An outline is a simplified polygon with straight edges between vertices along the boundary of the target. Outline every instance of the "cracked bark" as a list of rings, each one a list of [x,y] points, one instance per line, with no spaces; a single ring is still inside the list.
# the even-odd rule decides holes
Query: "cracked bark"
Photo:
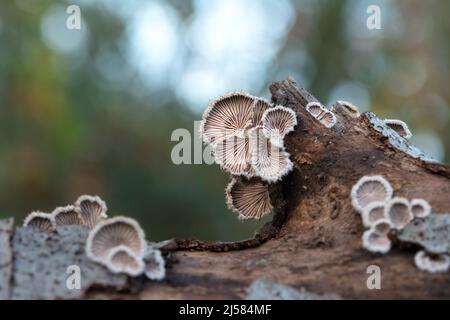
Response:
[[[162,249],[165,253],[168,265],[166,281],[152,282],[137,279],[139,290],[118,293],[110,288],[92,288],[84,293],[84,298],[103,298],[178,299],[245,298],[249,287],[254,280],[264,278],[297,289],[304,289],[319,294],[330,294],[345,298],[450,298],[450,273],[432,274],[421,272],[415,267],[413,259],[417,247],[409,246],[401,247],[397,245],[386,255],[371,254],[361,248],[361,237],[364,229],[360,217],[353,209],[350,202],[350,189],[362,175],[383,175],[389,180],[397,196],[409,198],[425,198],[431,205],[434,212],[450,212],[450,167],[432,161],[418,150],[383,128],[375,115],[368,113],[354,119],[338,106],[336,113],[339,122],[331,129],[325,128],[307,113],[304,108],[307,103],[318,100],[302,88],[297,88],[292,78],[272,84],[270,88],[273,102],[293,109],[298,115],[299,125],[286,137],[286,146],[294,163],[294,170],[278,184],[273,186],[271,191],[275,212],[273,220],[258,231],[253,239],[232,243],[210,243],[197,240],[170,240]],[[378,265],[381,269],[381,290],[369,290],[366,285],[368,276],[366,272],[368,265]]]

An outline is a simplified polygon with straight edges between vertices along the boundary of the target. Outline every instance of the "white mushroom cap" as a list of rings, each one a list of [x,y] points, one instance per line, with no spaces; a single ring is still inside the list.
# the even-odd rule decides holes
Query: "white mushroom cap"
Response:
[[[122,245],[126,246],[131,249],[134,255],[142,258],[146,247],[144,232],[137,221],[131,218],[120,216],[99,222],[90,232],[86,244],[86,253],[89,258],[97,262],[106,263],[108,255],[112,248]]]
[[[284,146],[284,139],[285,135],[294,130],[294,128],[297,124],[297,118],[295,113],[292,109],[281,106],[277,106],[264,112],[262,119],[263,134],[269,139],[274,146],[280,147],[280,148]]]
[[[272,183],[279,181],[279,180],[293,169],[293,165],[289,158],[290,155],[286,152],[284,148],[279,148],[271,144],[269,140],[264,135],[261,127],[256,127],[249,130],[251,157],[251,164],[254,170],[255,174],[267,182]]]
[[[413,199],[410,204],[411,208],[411,211],[414,217],[419,218],[423,218],[431,214],[431,207],[427,201],[423,199]]]
[[[388,202],[385,208],[385,213],[388,218],[391,222],[394,228],[400,230],[402,229],[414,218],[410,208],[410,204],[408,200],[404,198],[395,197]]]
[[[326,127],[329,128],[333,127],[336,123],[337,121],[336,117],[333,112],[327,110],[324,106],[317,102],[309,102],[306,107],[306,111],[308,112],[322,124]]]
[[[259,126],[263,124],[262,121],[263,115],[265,111],[273,107],[271,103],[266,100],[262,98],[255,98],[253,109],[253,115],[252,126]]]
[[[56,227],[56,223],[51,214],[46,213],[38,211],[34,211],[29,214],[25,219],[23,225],[25,227],[31,227],[41,231],[48,232],[54,231]]]
[[[396,132],[402,137],[406,139],[410,139],[412,136],[412,134],[408,127],[406,123],[400,120],[394,119],[385,119],[384,122],[389,127]]]
[[[141,257],[136,256],[134,252],[128,247],[124,245],[120,245],[112,248],[109,252],[106,258],[105,264],[109,270],[110,270],[114,273],[123,273],[127,274],[131,276],[138,276],[144,272],[144,263]]]
[[[248,175],[250,167],[251,161],[250,140],[248,136],[243,137],[233,136],[229,137],[219,141],[215,144],[214,151],[214,156],[216,163],[220,165],[222,169],[234,175]]]
[[[203,120],[200,126],[200,135],[205,143],[214,143],[230,136],[236,136],[243,137],[246,129],[252,125],[254,100],[256,98],[244,92],[234,92],[223,95],[211,102],[203,114]]]
[[[90,229],[94,228],[97,224],[106,219],[107,217],[106,213],[107,209],[106,203],[98,196],[82,195],[77,200],[74,205],[80,208],[80,213],[85,225]]]
[[[71,205],[63,207],[59,207],[54,210],[51,215],[55,221],[56,225],[84,225],[84,222],[81,215],[81,209],[78,207]]]
[[[165,266],[165,262],[163,258],[160,250],[155,248],[147,247],[147,249],[144,257],[145,269],[145,274],[148,279],[155,280],[161,280],[165,278],[166,271]]]
[[[365,249],[371,252],[380,253],[386,253],[390,250],[391,246],[391,242],[387,235],[383,235],[383,234],[376,231],[376,230],[372,228],[366,231],[365,231],[362,238],[363,246]]]
[[[362,211],[361,216],[362,214],[362,219],[364,226],[369,227],[371,226],[378,221],[386,218],[385,213],[385,208],[386,202],[384,201],[374,201],[376,202],[369,203]]]
[[[377,221],[372,225],[371,229],[376,233],[380,235],[386,236],[390,233],[389,232],[393,227],[392,222],[391,224],[390,220],[384,218]]]
[[[269,213],[270,213],[273,208],[270,201],[270,196],[268,186],[260,182],[246,182],[233,178],[226,189],[226,196],[227,204],[230,209],[238,214],[239,219],[245,220],[246,219],[259,219]]]
[[[393,189],[387,180],[381,176],[363,176],[353,187],[351,193],[352,204],[356,211],[362,212],[364,208],[368,205],[373,202],[385,202],[392,198],[393,193]]]
[[[443,272],[447,272],[450,267],[450,258],[447,254],[435,255],[430,254],[423,250],[417,252],[414,259],[416,265],[420,270],[433,273]]]

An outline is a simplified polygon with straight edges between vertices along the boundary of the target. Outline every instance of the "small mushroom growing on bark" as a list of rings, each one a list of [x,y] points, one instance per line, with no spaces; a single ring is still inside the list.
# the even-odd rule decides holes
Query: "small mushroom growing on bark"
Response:
[[[333,127],[336,123],[337,121],[336,117],[333,112],[332,112],[328,110],[318,102],[309,102],[306,107],[306,111],[312,115],[315,118],[323,125],[328,128],[329,128]]]
[[[427,201],[423,199],[415,199],[411,200],[411,211],[414,217],[417,218],[423,218],[431,214],[431,207]]]
[[[98,196],[82,195],[77,200],[74,205],[80,208],[80,213],[85,225],[90,229],[92,229],[99,223],[105,220],[107,217],[106,213],[107,209],[106,203]]]
[[[391,199],[393,195],[393,189],[387,180],[381,176],[363,176],[353,187],[351,193],[351,198],[353,207],[358,211],[361,212],[363,211],[365,207],[374,202],[385,202]]]
[[[203,114],[203,120],[200,126],[200,133],[204,142],[213,144],[220,140],[233,136],[244,137],[245,135],[245,130],[249,128],[252,124],[253,118],[254,97],[243,92],[233,92],[222,96],[211,102]]]
[[[331,109],[332,112],[334,112],[339,108],[343,108],[347,114],[354,118],[358,118],[360,115],[359,109],[353,104],[350,102],[342,100],[338,100],[338,101],[334,103]]]
[[[138,223],[133,219],[126,217],[119,216],[104,221],[96,225],[93,230],[90,231],[86,244],[86,253],[89,258],[97,262],[105,264],[112,248],[122,245],[128,247],[135,256],[142,258],[146,247],[144,232]]]
[[[389,201],[385,208],[385,213],[395,229],[400,230],[402,229],[414,218],[411,212],[410,205],[408,200],[403,198],[395,197]]]
[[[132,249],[125,245],[120,245],[112,248],[109,252],[107,258],[106,256],[105,264],[108,268],[110,270],[115,273],[123,273],[127,274],[131,276],[137,276],[143,273],[144,269],[144,263],[142,257],[136,256]]]
[[[153,280],[160,280],[164,279],[166,272],[165,266],[165,262],[163,258],[160,250],[148,246],[144,256],[144,261],[145,265],[144,268],[144,272],[147,278]]]
[[[369,227],[371,226],[378,221],[382,219],[386,219],[385,210],[386,202],[382,201],[374,201],[376,202],[369,203],[362,211],[361,216],[362,214],[362,219],[364,226]]]
[[[84,225],[84,222],[81,215],[81,211],[80,208],[72,205],[68,205],[70,206],[60,207],[56,208],[52,213],[52,216],[55,221],[56,225]]]
[[[400,120],[394,119],[385,119],[384,122],[386,125],[396,132],[402,137],[406,139],[410,139],[412,136],[412,134],[408,127],[406,123]]]
[[[40,231],[47,232],[51,232],[55,230],[56,226],[56,225],[55,221],[51,214],[46,213],[38,211],[34,211],[29,214],[25,219],[23,225],[25,227],[29,227],[34,228]]]
[[[265,111],[262,117],[262,126],[264,135],[267,137],[274,146],[282,148],[284,145],[284,137],[290,132],[294,130],[294,128],[297,124],[297,120],[295,112],[291,109],[280,106],[274,107]]]
[[[365,231],[362,238],[363,242],[363,247],[367,250],[371,252],[378,253],[386,253],[390,250],[391,246],[391,241],[388,237],[388,233],[392,227],[392,225],[390,221],[386,219],[383,219],[376,222],[369,230]]]
[[[227,204],[230,209],[238,214],[239,219],[245,220],[248,219],[258,219],[271,212],[272,208],[268,187],[268,186],[260,182],[247,182],[234,178],[230,183],[226,189],[226,194]]]
[[[445,272],[449,271],[450,265],[450,257],[446,254],[431,254],[423,250],[416,252],[414,260],[416,265],[420,270],[432,273]]]

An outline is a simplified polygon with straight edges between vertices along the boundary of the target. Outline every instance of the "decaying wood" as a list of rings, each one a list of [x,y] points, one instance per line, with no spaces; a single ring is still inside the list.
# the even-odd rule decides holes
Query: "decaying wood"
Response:
[[[235,243],[208,243],[196,240],[175,240],[167,242],[163,247],[167,261],[167,278],[160,283],[136,279],[142,287],[132,293],[126,290],[119,293],[109,288],[95,287],[87,291],[84,297],[89,298],[191,299],[232,298],[246,298],[253,282],[253,289],[263,278],[283,286],[275,286],[277,292],[286,286],[290,291],[280,295],[292,295],[291,289],[301,292],[312,292],[314,296],[350,298],[450,298],[450,273],[432,274],[419,271],[414,264],[413,258],[417,247],[397,245],[386,255],[373,254],[361,249],[361,237],[364,229],[359,215],[353,210],[350,200],[350,188],[364,175],[382,175],[389,180],[395,191],[395,195],[409,198],[424,198],[430,203],[435,213],[450,212],[450,167],[435,162],[384,127],[380,119],[371,113],[363,114],[358,118],[351,117],[343,108],[336,108],[338,124],[328,130],[304,110],[306,103],[318,100],[289,79],[272,84],[271,89],[273,102],[293,109],[298,115],[298,127],[286,137],[286,146],[295,165],[294,170],[278,184],[272,187],[271,195],[275,209],[274,220],[262,228],[253,239]],[[381,290],[370,290],[367,286],[367,268],[371,265],[378,265],[381,269]]]

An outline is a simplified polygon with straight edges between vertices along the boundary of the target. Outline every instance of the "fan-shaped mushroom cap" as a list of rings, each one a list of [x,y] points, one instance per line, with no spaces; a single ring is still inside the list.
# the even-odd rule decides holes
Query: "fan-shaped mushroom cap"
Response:
[[[351,193],[352,204],[356,211],[362,212],[364,208],[368,205],[373,202],[385,202],[392,198],[393,190],[391,186],[388,181],[381,176],[363,176],[353,187]]]
[[[214,156],[216,163],[220,165],[223,169],[230,173],[234,175],[248,175],[250,167],[251,161],[250,140],[248,136],[241,137],[235,136],[231,136],[222,140],[218,141],[214,148]]]
[[[297,124],[297,118],[295,113],[292,109],[281,106],[277,106],[264,112],[262,119],[263,127],[263,132],[266,137],[270,140],[272,144],[280,148],[284,146],[284,139],[285,135],[294,130],[294,128]]]
[[[252,126],[259,126],[263,124],[262,122],[263,114],[264,114],[266,110],[268,110],[273,107],[271,103],[270,104],[267,100],[260,98],[255,98],[253,109],[253,115]]]
[[[75,206],[79,207],[81,211],[80,212],[85,225],[90,229],[94,228],[97,224],[107,218],[106,212],[107,210],[106,204],[99,196],[81,195],[75,203]]]
[[[145,254],[144,258],[145,268],[145,274],[148,279],[155,280],[160,280],[164,279],[166,272],[165,266],[165,262],[161,254],[161,251],[155,248],[148,247]]]
[[[395,131],[402,137],[406,139],[410,139],[412,136],[412,134],[408,127],[406,123],[400,120],[394,119],[385,119],[384,122],[385,124]]]
[[[402,229],[414,218],[410,208],[410,204],[408,200],[404,198],[395,197],[388,202],[385,208],[385,212],[386,216],[391,222],[394,228],[400,230]]]
[[[25,219],[23,225],[25,227],[31,227],[41,231],[48,232],[54,231],[56,227],[55,221],[52,216],[51,214],[46,213],[38,211],[34,211],[29,214]]]
[[[419,218],[423,218],[431,214],[431,207],[427,201],[423,199],[415,199],[411,200],[411,211],[414,217]]]
[[[105,264],[108,268],[110,270],[115,273],[123,273],[127,274],[131,276],[137,276],[143,273],[144,269],[144,263],[141,257],[136,256],[134,252],[128,247],[124,245],[120,245],[113,248],[109,252]]]
[[[283,148],[279,148],[271,144],[269,140],[264,135],[261,127],[256,127],[249,130],[251,157],[251,164],[257,176],[270,183],[273,183],[278,181],[293,169],[293,165],[289,158],[289,154]]]
[[[393,227],[392,222],[391,224],[390,220],[383,218],[373,223],[372,227],[371,228],[373,231],[380,235],[386,236],[390,233],[389,232]]]
[[[429,272],[433,273],[442,272],[447,272],[450,267],[450,257],[446,254],[437,255],[435,254],[430,254],[422,250],[417,252],[414,259],[416,265],[420,270]]]
[[[342,100],[338,100],[335,104],[339,104],[340,106],[344,107],[347,112],[354,117],[359,117],[360,113],[358,108],[353,104],[350,102]],[[333,109],[337,107],[333,106]]]
[[[84,225],[84,222],[81,215],[81,209],[78,207],[71,205],[57,208],[52,212],[52,216],[55,221],[56,225]]]
[[[386,202],[382,201],[374,201],[376,202],[369,203],[362,211],[362,218],[363,224],[367,227],[369,227],[378,221],[386,218],[385,213],[385,208]]]
[[[271,212],[272,208],[268,187],[268,186],[260,182],[245,182],[234,177],[226,189],[226,199],[228,207],[239,215],[238,217],[243,220],[248,219],[258,219]]]
[[[391,246],[391,242],[387,235],[384,235],[371,228],[370,230],[365,231],[362,238],[363,246],[365,249],[371,252],[383,253],[387,253],[390,250]]]
[[[205,143],[214,143],[230,136],[236,136],[243,137],[245,130],[252,125],[253,115],[254,97],[244,92],[233,92],[222,96],[211,102],[203,114],[203,120],[200,126],[200,135]]]
[[[101,222],[94,227],[94,229],[90,231],[86,244],[86,253],[88,257],[97,262],[105,263],[106,259],[112,248],[122,245],[126,246],[132,250],[133,254],[137,257],[142,257],[145,251],[146,244],[144,232],[138,223],[138,222],[131,218],[119,216]]]
[[[332,112],[328,110],[318,102],[309,102],[306,107],[306,111],[308,112],[322,124],[326,127],[329,128],[333,127],[336,123],[337,121],[336,117],[333,112]]]

